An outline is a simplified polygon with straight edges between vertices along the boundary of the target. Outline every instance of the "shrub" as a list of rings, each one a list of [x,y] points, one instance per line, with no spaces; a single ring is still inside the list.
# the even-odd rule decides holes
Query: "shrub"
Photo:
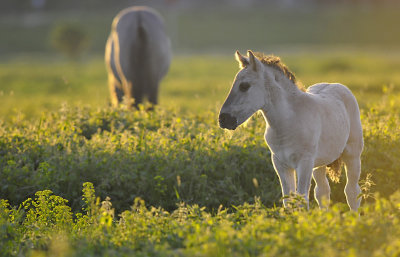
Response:
[[[10,126],[4,124],[2,128],[5,132],[5,136],[0,138],[1,153],[0,158],[0,179],[5,182],[0,188],[0,193],[13,204],[18,204],[39,190],[48,189],[69,200],[73,209],[77,210],[82,203],[79,195],[81,183],[92,182],[101,198],[109,196],[118,212],[128,208],[136,197],[140,197],[152,206],[161,206],[168,210],[176,209],[176,201],[184,201],[190,204],[198,204],[215,210],[221,204],[225,206],[238,205],[245,201],[252,202],[255,195],[260,196],[263,202],[270,206],[280,199],[280,189],[278,179],[270,163],[267,149],[262,138],[262,126],[257,126],[255,122],[250,122],[247,128],[239,129],[234,137],[217,126],[215,113],[177,117],[172,111],[160,109],[152,112],[111,109],[69,108],[65,107],[59,112],[45,115],[35,124],[23,120]]]
[[[160,207],[147,206],[142,199],[136,198],[130,210],[124,211],[119,218],[110,214],[111,201],[105,199],[100,206],[100,200],[95,194],[92,183],[84,183],[83,198],[86,206],[83,213],[78,212],[72,220],[66,204],[66,200],[54,195],[48,190],[37,192],[35,199],[26,200],[27,214],[21,218],[15,219],[19,212],[11,208],[5,200],[0,201],[0,251],[5,256],[192,256],[367,256],[398,256],[400,252],[400,210],[400,193],[396,193],[388,200],[376,196],[376,202],[367,204],[361,207],[361,217],[358,213],[343,211],[341,205],[335,205],[329,210],[313,209],[309,211],[296,207],[292,209],[284,209],[280,207],[267,208],[257,198],[253,204],[246,203],[229,209],[221,207],[214,213],[207,212],[205,207],[180,203],[175,211],[169,212]]]
[[[88,36],[82,28],[82,26],[80,25],[69,23],[61,24],[54,27],[51,33],[51,45],[56,49],[64,54],[68,57],[72,59],[77,59],[83,52],[83,51],[87,49],[88,45]]]

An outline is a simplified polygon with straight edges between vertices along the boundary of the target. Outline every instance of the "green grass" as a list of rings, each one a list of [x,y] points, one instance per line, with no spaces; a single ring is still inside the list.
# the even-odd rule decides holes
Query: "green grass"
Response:
[[[29,56],[22,56],[7,62],[1,63],[0,79],[1,83],[0,89],[1,105],[2,110],[0,115],[5,116],[15,113],[20,110],[28,117],[32,115],[38,117],[42,112],[60,108],[63,103],[67,103],[77,105],[106,106],[108,102],[107,95],[108,92],[106,80],[105,65],[100,59],[84,61],[78,63],[61,61],[55,58],[40,58]]]
[[[19,58],[0,63],[0,196],[0,205],[0,255],[5,256],[304,256],[397,256],[400,252],[399,178],[400,156],[400,95],[398,89],[400,82],[400,63],[396,51],[389,55],[376,52],[365,55],[358,52],[326,53],[317,54],[297,53],[282,53],[282,59],[305,85],[324,81],[344,83],[351,88],[360,103],[365,145],[362,160],[362,173],[363,203],[359,215],[348,211],[343,192],[345,177],[343,173],[340,184],[331,183],[333,207],[327,211],[318,211],[315,201],[311,201],[311,211],[306,211],[296,208],[282,209],[279,181],[273,169],[263,135],[265,126],[261,115],[256,115],[233,133],[219,129],[217,122],[218,111],[225,98],[238,67],[232,56],[179,56],[175,58],[170,71],[160,88],[160,105],[152,112],[128,110],[108,107],[108,92],[104,65],[101,58],[83,60],[79,63],[70,63],[50,58]]]
[[[104,107],[109,104],[108,96],[107,76],[102,58],[88,58],[77,63],[71,62],[65,62],[56,58],[39,58],[22,56],[0,64],[0,115],[6,118],[16,114],[20,110],[28,117],[38,117],[44,111],[48,111],[60,108],[63,103],[67,103],[72,106],[85,105]],[[387,54],[376,52],[371,52],[367,55],[360,52],[335,52],[330,53],[310,54],[301,52],[296,54],[284,53],[280,55],[282,59],[296,75],[298,79],[306,86],[321,82],[339,82],[348,86],[355,94],[361,107],[365,108],[381,99],[384,88],[390,89],[392,93],[398,93],[400,81],[400,53],[394,52]],[[235,75],[238,70],[238,64],[234,59],[233,54],[229,56],[210,55],[200,56],[179,56],[175,57],[169,72],[160,88],[160,105],[164,107],[173,107],[184,113],[189,113],[207,111],[218,111],[228,92]]]

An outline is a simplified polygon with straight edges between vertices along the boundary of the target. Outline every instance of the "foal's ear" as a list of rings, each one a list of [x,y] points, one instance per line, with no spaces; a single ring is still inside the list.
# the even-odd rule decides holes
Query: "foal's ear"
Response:
[[[259,71],[261,67],[261,63],[259,59],[255,57],[254,53],[250,50],[249,49],[247,53],[248,55],[250,65],[255,72]]]
[[[244,68],[248,66],[249,64],[249,60],[245,57],[240,54],[239,51],[236,51],[235,56],[236,60],[239,62],[239,66],[240,68]]]

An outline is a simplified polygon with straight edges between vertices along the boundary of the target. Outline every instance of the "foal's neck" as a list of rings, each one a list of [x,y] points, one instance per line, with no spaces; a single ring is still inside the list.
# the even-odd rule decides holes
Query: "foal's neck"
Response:
[[[266,121],[270,127],[278,129],[284,126],[288,126],[293,119],[297,115],[296,111],[304,98],[305,93],[298,88],[293,82],[279,71],[275,71],[274,74],[275,77],[269,80],[266,80],[266,87],[269,92],[268,104],[262,108],[263,115]]]

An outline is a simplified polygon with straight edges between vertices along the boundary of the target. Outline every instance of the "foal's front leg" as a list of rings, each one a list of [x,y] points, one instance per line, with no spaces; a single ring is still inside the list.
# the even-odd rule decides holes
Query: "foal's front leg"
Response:
[[[296,193],[296,178],[294,170],[286,165],[286,164],[281,162],[275,155],[272,155],[272,160],[274,167],[274,168],[277,173],[280,180],[280,182],[282,190],[283,198],[284,196],[283,203],[286,208],[289,200],[289,199],[285,198],[285,196],[289,196],[291,192],[292,193]]]
[[[309,189],[310,191],[312,173],[314,165],[314,162],[311,160],[305,159],[307,160],[301,160],[298,164],[296,169],[297,177],[297,189],[296,193],[304,197],[304,198],[306,202],[307,210],[309,207]]]

